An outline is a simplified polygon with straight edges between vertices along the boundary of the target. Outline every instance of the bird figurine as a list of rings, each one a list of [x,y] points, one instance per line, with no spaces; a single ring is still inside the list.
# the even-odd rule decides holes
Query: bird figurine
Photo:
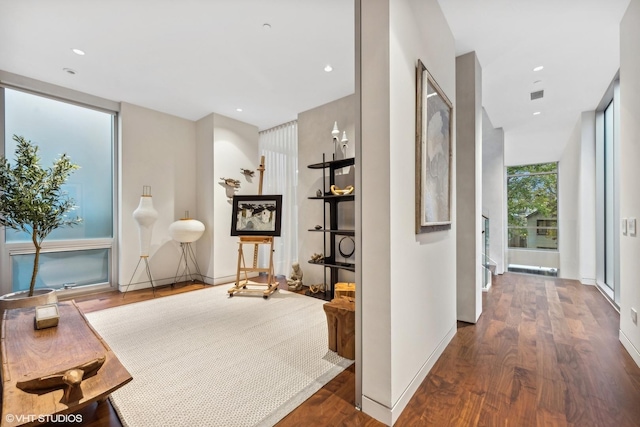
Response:
[[[248,177],[253,177],[255,173],[253,170],[241,168],[241,173]]]
[[[220,178],[224,183],[224,184],[231,187],[238,188],[240,187],[240,182],[241,181],[230,178],[226,178],[222,177]]]

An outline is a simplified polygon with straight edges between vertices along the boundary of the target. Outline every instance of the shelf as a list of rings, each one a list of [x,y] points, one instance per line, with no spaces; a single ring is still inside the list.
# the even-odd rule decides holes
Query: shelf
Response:
[[[324,263],[319,263],[308,261],[309,264],[322,266],[332,268],[342,269],[355,272],[355,264],[349,263],[330,263],[322,262]]]
[[[334,230],[328,229],[324,229],[320,228],[322,229],[310,229],[307,231],[314,232],[320,232],[331,233],[348,236],[355,236],[355,230],[340,230],[336,229]]]
[[[329,161],[308,165],[308,168],[313,169],[336,168],[340,168],[348,166],[355,165],[355,158],[348,158],[344,159]]]
[[[347,201],[351,201],[355,200],[355,196],[354,194],[342,195],[338,195],[328,194],[330,195],[320,196],[321,197],[316,196],[312,196],[308,197],[308,199],[315,200],[326,200]]]

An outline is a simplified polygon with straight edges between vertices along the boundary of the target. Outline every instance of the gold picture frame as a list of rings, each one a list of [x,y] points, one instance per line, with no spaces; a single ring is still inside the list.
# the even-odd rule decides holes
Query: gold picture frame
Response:
[[[452,180],[452,129],[453,105],[422,62],[418,60],[416,71],[416,181],[415,190],[416,234],[450,229],[452,220],[451,208]]]

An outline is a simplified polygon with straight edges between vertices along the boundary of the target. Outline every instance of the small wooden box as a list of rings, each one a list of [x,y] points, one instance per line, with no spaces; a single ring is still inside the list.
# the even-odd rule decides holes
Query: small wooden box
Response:
[[[49,305],[37,306],[35,309],[35,328],[39,330],[39,329],[43,329],[58,326],[59,316],[58,308],[57,304],[47,304]]]
[[[356,288],[356,284],[354,283],[339,282],[335,284],[334,293],[334,298],[339,298],[343,296],[348,297],[355,298]]]

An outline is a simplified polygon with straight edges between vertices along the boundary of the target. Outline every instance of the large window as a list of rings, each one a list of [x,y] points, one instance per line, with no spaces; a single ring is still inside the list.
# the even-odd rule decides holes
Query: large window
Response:
[[[508,240],[509,248],[519,248],[549,250],[558,250],[558,225],[557,214],[558,210],[557,195],[557,162],[531,165],[507,167],[508,218]]]
[[[20,135],[38,145],[41,162],[46,168],[61,153],[66,153],[81,168],[72,174],[64,189],[74,200],[77,207],[75,211],[84,221],[78,226],[61,228],[54,231],[45,239],[36,287],[63,288],[78,286],[110,283],[112,274],[114,223],[114,155],[115,113],[107,112],[7,88],[0,88],[4,105],[4,152],[11,163],[16,146],[13,135]],[[29,280],[25,280],[25,275],[30,275],[33,258],[33,246],[28,233],[6,230],[2,254],[3,262],[2,280],[11,282],[13,291],[28,289]]]

